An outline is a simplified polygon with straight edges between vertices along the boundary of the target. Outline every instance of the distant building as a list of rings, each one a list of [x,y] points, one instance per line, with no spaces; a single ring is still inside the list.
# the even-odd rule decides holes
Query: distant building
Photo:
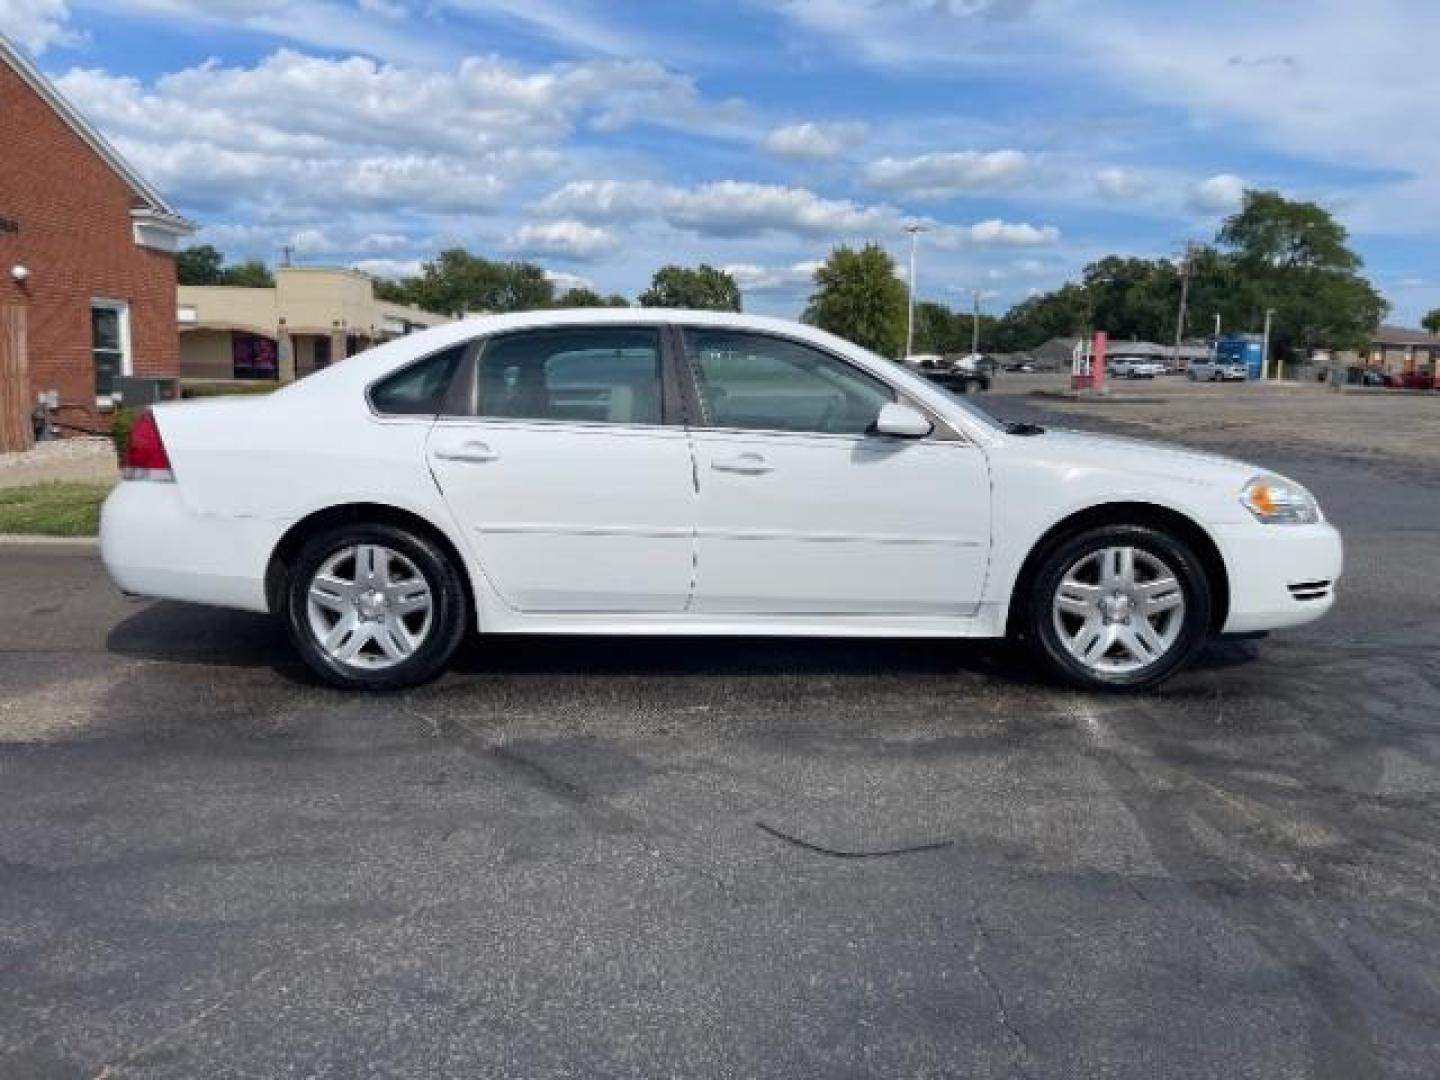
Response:
[[[177,376],[178,346],[175,323],[175,249],[193,227],[96,131],[23,54],[0,35],[0,313],[0,451],[27,448],[31,440],[31,412],[40,394],[58,400],[57,420],[84,428],[113,406],[117,378],[128,375]]]
[[[1360,359],[1365,366],[1378,368],[1389,374],[1400,375],[1424,372],[1435,375],[1440,354],[1440,337],[1422,330],[1382,325],[1373,334],[1368,348]]]
[[[180,373],[192,380],[270,380],[288,382],[362,351],[372,345],[452,320],[412,307],[375,298],[373,278],[356,270],[312,267],[281,267],[276,270],[274,288],[223,286],[179,286],[177,311],[180,340]]]

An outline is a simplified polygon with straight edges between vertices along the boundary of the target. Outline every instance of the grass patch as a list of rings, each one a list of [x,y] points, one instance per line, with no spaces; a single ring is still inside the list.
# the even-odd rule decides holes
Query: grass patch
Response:
[[[98,533],[100,506],[112,486],[104,483],[58,482],[53,481],[12,488],[0,488],[0,534],[17,534],[71,537],[93,536]]]

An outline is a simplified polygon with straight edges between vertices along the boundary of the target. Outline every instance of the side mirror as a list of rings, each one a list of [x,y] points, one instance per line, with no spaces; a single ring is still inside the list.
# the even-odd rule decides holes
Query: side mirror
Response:
[[[932,423],[918,411],[906,405],[891,401],[883,406],[871,430],[877,434],[901,438],[922,438],[930,434],[933,429]]]

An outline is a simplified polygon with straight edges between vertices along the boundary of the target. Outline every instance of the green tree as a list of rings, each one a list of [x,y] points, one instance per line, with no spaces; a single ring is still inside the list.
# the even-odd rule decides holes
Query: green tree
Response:
[[[436,313],[455,314],[469,311],[493,313],[540,309],[554,306],[555,287],[538,265],[526,262],[497,262],[474,255],[460,247],[443,250],[435,259],[425,263],[419,276],[399,282],[392,294],[407,296],[410,303]]]
[[[252,259],[242,263],[226,267],[221,274],[220,284],[234,286],[261,288],[273,287],[275,283],[273,276],[267,266],[261,261]]]
[[[837,247],[814,273],[815,288],[804,314],[805,321],[885,356],[898,357],[904,347],[907,315],[907,294],[905,285],[897,278],[893,259],[881,246],[872,243],[859,250],[846,246]]]
[[[677,308],[739,312],[742,307],[742,299],[737,283],[730,274],[706,264],[691,268],[671,264],[662,267],[654,273],[650,287],[637,298],[641,307]]]
[[[413,305],[414,301],[408,283],[408,279],[375,278],[373,284],[374,294],[378,299],[394,303]]]
[[[1092,324],[1091,313],[1092,300],[1084,286],[1069,283],[1056,290],[1031,297],[1011,308],[1000,321],[996,334],[996,351],[1014,351],[1034,348],[1055,337],[1073,337],[1083,335]]]
[[[220,284],[224,255],[210,244],[187,247],[176,254],[176,268],[178,285],[204,286]]]
[[[1234,264],[1238,294],[1250,307],[1247,320],[1252,327],[1263,322],[1265,310],[1274,311],[1271,344],[1281,357],[1293,351],[1321,347],[1346,348],[1362,346],[1390,307],[1361,274],[1362,259],[1348,247],[1348,231],[1327,211],[1314,203],[1288,200],[1276,192],[1248,190],[1241,209],[1223,223],[1217,239]]]
[[[1422,320],[1422,327],[1432,334],[1440,334],[1440,308],[1436,308],[1427,313]]]
[[[603,296],[593,289],[581,285],[570,289],[556,298],[554,305],[559,308],[583,308],[630,307],[629,302],[625,297],[615,294]]]

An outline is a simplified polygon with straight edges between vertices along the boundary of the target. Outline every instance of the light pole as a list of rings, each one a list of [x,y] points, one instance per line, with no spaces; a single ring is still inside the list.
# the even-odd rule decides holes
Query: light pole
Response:
[[[913,352],[917,266],[918,237],[922,233],[928,231],[927,227],[918,223],[913,223],[904,227],[911,239],[909,273],[909,287],[906,340],[904,358],[908,358]]]
[[[981,292],[977,289],[966,289],[972,299],[972,339],[971,358],[978,357],[979,325]]]
[[[1273,308],[1267,308],[1265,312],[1263,333],[1262,356],[1262,381],[1268,381],[1270,377],[1270,340],[1273,316],[1275,312]]]

